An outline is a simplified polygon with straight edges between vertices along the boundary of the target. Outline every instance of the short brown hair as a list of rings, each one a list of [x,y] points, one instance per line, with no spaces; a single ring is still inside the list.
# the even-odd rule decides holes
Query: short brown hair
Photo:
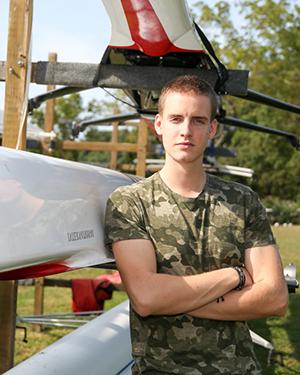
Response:
[[[160,114],[162,114],[165,101],[167,95],[172,92],[183,93],[193,93],[197,95],[207,96],[210,100],[211,106],[211,120],[215,119],[218,109],[218,98],[212,86],[207,82],[201,79],[195,75],[182,75],[184,76],[179,76],[174,79],[170,81],[162,88],[158,104],[158,109]]]

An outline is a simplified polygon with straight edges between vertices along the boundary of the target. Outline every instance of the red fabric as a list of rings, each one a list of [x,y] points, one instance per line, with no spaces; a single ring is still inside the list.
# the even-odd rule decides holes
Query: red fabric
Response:
[[[117,287],[121,285],[121,279],[119,274],[120,273],[116,272],[112,274],[105,274],[101,275],[94,279],[72,279],[72,308],[73,312],[96,311],[103,310],[105,300],[111,299],[114,287],[115,286]]]
[[[73,312],[94,311],[103,310],[105,300],[110,299],[112,295],[112,291],[108,291],[108,287],[110,286],[110,282],[105,280],[87,279],[73,279],[72,282],[72,308]]]

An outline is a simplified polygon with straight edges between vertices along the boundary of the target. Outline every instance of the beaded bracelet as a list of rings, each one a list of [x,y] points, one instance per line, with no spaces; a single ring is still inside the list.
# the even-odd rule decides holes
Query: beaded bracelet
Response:
[[[239,276],[239,282],[236,288],[233,289],[238,290],[244,289],[243,288],[245,285],[246,279],[245,274],[242,267],[236,266],[231,267],[236,270]]]

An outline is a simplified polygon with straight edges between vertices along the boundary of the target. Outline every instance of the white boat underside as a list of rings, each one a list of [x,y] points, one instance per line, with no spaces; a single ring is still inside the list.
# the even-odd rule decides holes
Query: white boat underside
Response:
[[[72,332],[40,352],[31,357],[4,374],[9,375],[84,375],[97,375],[101,374],[106,375],[130,375],[132,362],[129,326],[129,303],[126,301]]]

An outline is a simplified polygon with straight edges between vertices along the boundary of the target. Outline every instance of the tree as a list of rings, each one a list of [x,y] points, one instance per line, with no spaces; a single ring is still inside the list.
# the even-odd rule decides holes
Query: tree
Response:
[[[55,121],[54,128],[56,135],[55,144],[56,142],[56,147],[52,155],[63,158],[74,160],[78,160],[79,153],[76,151],[71,151],[61,150],[60,143],[65,140],[72,138],[71,131],[73,122],[79,121],[81,115],[84,109],[82,103],[82,99],[79,93],[73,93],[73,94],[63,97],[56,99],[55,110]],[[31,116],[30,120],[41,128],[45,127],[44,126],[44,121],[45,117],[44,114],[45,106],[42,106],[40,109],[34,110]]]
[[[74,93],[66,97],[61,97],[56,100],[55,111],[55,121],[57,129],[57,133],[58,137],[62,140],[71,139],[71,133],[72,123],[79,121],[81,115],[84,109],[82,103],[82,99],[79,93]]]
[[[84,110],[81,97],[79,93],[73,93],[73,94],[63,97],[56,99],[55,108],[55,126],[57,135],[59,139],[64,140],[71,138],[71,125],[73,121],[78,121],[80,116]],[[36,124],[41,128],[45,127],[44,126],[44,114],[45,106],[42,106],[40,109],[34,110],[31,116],[31,121]]]
[[[213,8],[201,2],[196,3],[195,10],[199,23],[212,41],[219,57],[229,68],[250,70],[249,88],[291,103],[299,104],[299,86],[300,34],[300,8],[295,1],[281,0],[240,0],[236,5],[243,19],[242,26],[237,28],[231,18],[231,7],[228,1],[218,1]],[[234,146],[237,152],[236,165],[254,168],[255,174],[252,185],[262,197],[275,197],[288,200],[297,200],[300,205],[299,185],[300,181],[300,155],[285,141],[277,137],[251,131],[237,129],[225,137],[228,146]],[[256,123],[300,134],[296,115],[261,105],[226,96],[222,101],[227,114]]]
[[[130,108],[135,107],[130,100],[122,90],[111,90],[111,92],[107,92],[104,99],[100,100],[94,99],[88,103],[87,109],[88,117],[92,119],[101,118],[107,116],[116,115],[122,113],[126,113],[134,111]],[[111,141],[111,130],[101,130],[102,124],[101,127],[91,126],[86,132],[84,137],[88,140],[96,140],[106,142]],[[80,160],[97,163],[104,165],[108,165],[110,158],[110,152],[86,152],[80,154]],[[130,127],[131,128],[119,129],[119,142],[137,143],[137,129]],[[120,152],[118,154],[118,164],[127,163],[131,163],[136,157],[136,153]]]

